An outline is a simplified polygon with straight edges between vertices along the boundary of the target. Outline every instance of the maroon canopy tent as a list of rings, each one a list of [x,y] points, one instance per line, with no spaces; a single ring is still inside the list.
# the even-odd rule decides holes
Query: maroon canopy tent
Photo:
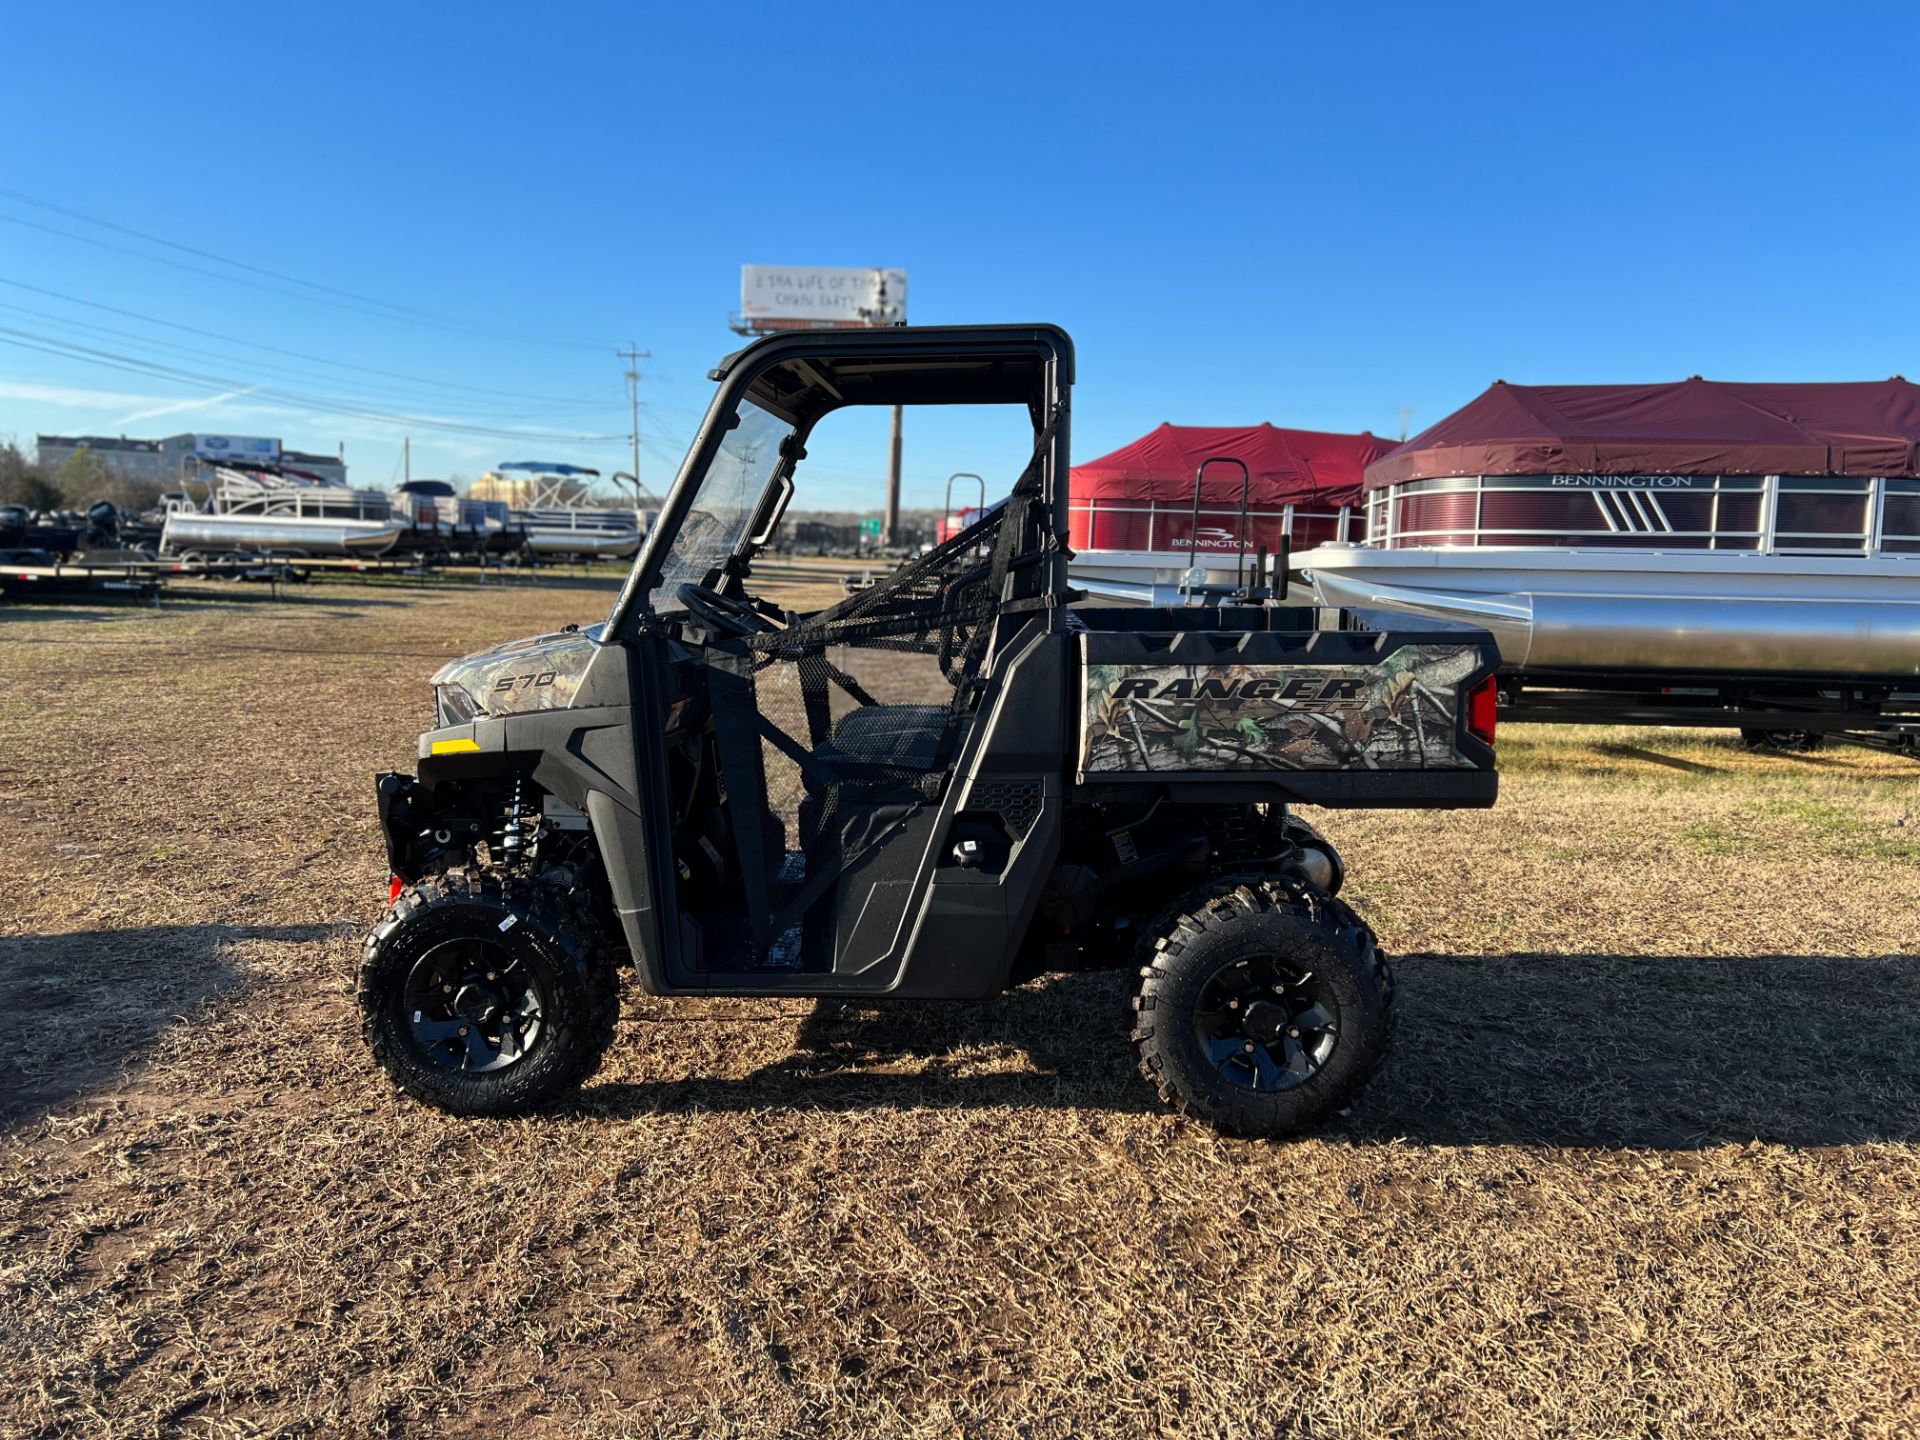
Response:
[[[1391,443],[1372,436],[1284,429],[1268,424],[1240,427],[1160,426],[1131,444],[1073,468],[1071,479],[1071,539],[1075,550],[1183,551],[1189,543],[1196,471],[1204,461],[1223,456],[1244,462],[1249,474],[1247,547],[1275,549],[1286,509],[1294,506],[1293,544],[1296,550],[1334,538],[1341,509],[1357,506],[1366,466],[1391,449]],[[1241,477],[1237,465],[1208,465],[1201,492],[1200,549],[1233,550],[1238,542]],[[1361,526],[1356,514],[1352,529],[1356,539]]]
[[[1486,475],[1799,475],[1912,476],[1920,473],[1920,387],[1899,377],[1883,381],[1797,384],[1714,382],[1696,377],[1682,382],[1646,385],[1524,386],[1498,382],[1471,402],[1366,468],[1368,490],[1418,479]]]
[[[1872,546],[1877,478],[1920,476],[1920,387],[1898,378],[1875,382],[1783,384],[1688,381],[1653,385],[1527,386],[1500,383],[1366,469],[1372,498],[1371,539],[1388,547],[1569,545],[1665,549],[1779,550],[1850,554]],[[1918,496],[1888,491],[1883,512],[1888,539],[1879,548],[1900,549],[1916,523]]]

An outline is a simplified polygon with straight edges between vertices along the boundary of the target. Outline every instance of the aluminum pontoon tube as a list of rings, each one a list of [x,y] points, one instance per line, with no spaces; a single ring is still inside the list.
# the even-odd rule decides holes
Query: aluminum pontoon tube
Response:
[[[1920,563],[1842,558],[1745,554],[1650,554],[1474,548],[1383,551],[1364,546],[1323,546],[1298,558],[1299,568],[1322,604],[1377,607],[1481,625],[1494,634],[1507,668],[1526,669],[1665,670],[1870,676],[1909,680],[1920,673]]]
[[[1303,578],[1311,585],[1317,602],[1326,607],[1377,608],[1477,625],[1492,633],[1505,665],[1522,668],[1528,661],[1533,631],[1532,595],[1517,595],[1498,600],[1478,595],[1452,595],[1428,589],[1385,584],[1370,577],[1318,571],[1303,571]]]
[[[619,532],[588,529],[550,528],[528,519],[525,532],[527,548],[538,555],[589,555],[599,557],[625,558],[635,554],[643,537],[636,531]]]
[[[236,514],[208,514],[177,511],[167,514],[161,540],[162,550],[173,552],[194,549],[237,550],[252,552],[286,551],[310,554],[377,555],[392,547],[403,532],[403,525],[390,520]]]

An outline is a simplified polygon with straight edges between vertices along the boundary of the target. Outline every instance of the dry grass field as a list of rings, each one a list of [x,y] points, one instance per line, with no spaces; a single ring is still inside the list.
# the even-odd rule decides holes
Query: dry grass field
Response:
[[[1038,982],[994,1004],[867,1011],[784,1002],[657,1001],[629,991],[615,1054],[575,1104],[514,1123],[454,1121],[400,1100],[362,1053],[350,991],[358,939],[386,894],[369,782],[375,769],[408,766],[441,658],[606,611],[606,584],[413,591],[316,584],[277,604],[216,591],[154,611],[0,612],[0,1436],[218,1436],[1901,1436],[1920,1426],[1920,766],[1861,751],[1756,759],[1719,734],[1512,729],[1503,739],[1504,798],[1493,812],[1316,814],[1349,858],[1352,895],[1400,959],[1403,1016],[1395,1056],[1349,1121],[1294,1144],[1232,1142],[1159,1112],[1131,1067],[1119,975]]]

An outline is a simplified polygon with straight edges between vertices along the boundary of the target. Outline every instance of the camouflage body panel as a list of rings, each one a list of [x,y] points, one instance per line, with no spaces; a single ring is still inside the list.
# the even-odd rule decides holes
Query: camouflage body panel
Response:
[[[604,627],[596,625],[585,630],[566,631],[517,640],[447,663],[430,680],[434,687],[454,687],[466,692],[479,714],[493,716],[570,707],[588,667],[599,647],[598,638]]]
[[[1079,765],[1082,774],[1288,770],[1406,770],[1474,768],[1455,745],[1461,683],[1486,663],[1475,645],[1412,643],[1376,662],[1356,664],[1255,664],[1087,665]]]

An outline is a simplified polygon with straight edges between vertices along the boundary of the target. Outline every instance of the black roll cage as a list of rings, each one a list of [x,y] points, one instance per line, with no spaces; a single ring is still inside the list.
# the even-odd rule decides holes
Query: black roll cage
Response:
[[[709,374],[720,385],[608,618],[607,641],[631,640],[643,617],[652,615],[650,595],[695,495],[744,398],[795,426],[733,556],[750,559],[778,520],[811,429],[823,416],[850,405],[1027,404],[1037,444],[1051,426],[1051,438],[1041,464],[1041,508],[1051,522],[1042,593],[1063,602],[1067,595],[1068,482],[1070,463],[1069,403],[1074,374],[1073,342],[1059,326],[1035,324],[789,332],[763,338],[725,358]],[[1062,624],[1057,608],[1049,608],[1049,626]]]

